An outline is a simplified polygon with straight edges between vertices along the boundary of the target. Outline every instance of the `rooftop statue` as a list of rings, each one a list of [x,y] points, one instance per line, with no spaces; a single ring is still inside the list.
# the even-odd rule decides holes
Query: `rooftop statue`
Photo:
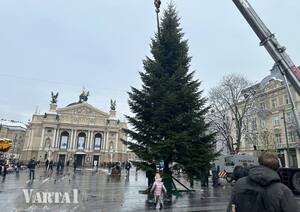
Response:
[[[89,94],[90,95],[89,91],[86,92],[83,88],[83,90],[79,97],[79,102],[81,102],[85,101],[85,103],[88,99]]]
[[[52,91],[51,93],[51,104],[57,104],[57,99],[59,94],[58,91],[55,95]]]
[[[115,111],[116,109],[116,100],[113,101],[112,99],[111,101],[110,104],[111,102],[110,109],[111,111]]]

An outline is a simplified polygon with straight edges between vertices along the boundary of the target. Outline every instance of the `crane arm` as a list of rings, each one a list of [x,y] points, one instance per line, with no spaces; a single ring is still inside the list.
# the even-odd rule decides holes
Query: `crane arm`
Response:
[[[294,103],[289,86],[287,81],[289,81],[299,95],[300,95],[300,71],[285,51],[286,49],[285,47],[281,46],[275,37],[266,26],[249,3],[247,0],[232,0],[260,40],[260,45],[265,47],[265,48],[273,59],[281,72],[285,80],[290,100],[291,100],[292,107],[297,127],[297,133],[300,138],[300,122],[297,110]]]

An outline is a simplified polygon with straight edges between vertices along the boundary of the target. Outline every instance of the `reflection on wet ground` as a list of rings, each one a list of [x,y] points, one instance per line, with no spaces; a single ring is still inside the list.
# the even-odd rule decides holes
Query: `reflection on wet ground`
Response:
[[[107,211],[111,212],[116,211],[150,211],[155,209],[152,197],[140,192],[146,189],[147,181],[144,173],[140,171],[131,170],[129,177],[124,174],[120,176],[109,176],[106,170],[102,169],[97,172],[90,170],[79,170],[75,175],[67,169],[64,174],[57,175],[53,173],[51,176],[46,175],[42,169],[36,170],[36,179],[32,182],[28,182],[28,174],[26,170],[20,172],[19,176],[12,174],[7,175],[5,180],[0,185],[0,203],[1,207],[0,211],[11,211],[15,210],[20,211]],[[231,189],[231,185],[225,185],[215,188],[210,186],[207,188],[201,188],[200,183],[196,182],[194,186],[195,192],[188,193],[184,192],[177,195],[172,195],[172,197],[165,198],[163,211],[210,211],[212,212],[225,211],[230,194]],[[54,195],[52,192],[60,192],[63,194],[67,193],[70,197],[70,203],[49,203],[49,201],[43,202],[47,192]],[[79,204],[73,203],[74,189],[78,192],[78,200]],[[31,194],[29,203],[26,203],[25,193]],[[184,178],[179,178],[184,184],[188,185]],[[38,197],[40,193],[42,203],[39,203]]]

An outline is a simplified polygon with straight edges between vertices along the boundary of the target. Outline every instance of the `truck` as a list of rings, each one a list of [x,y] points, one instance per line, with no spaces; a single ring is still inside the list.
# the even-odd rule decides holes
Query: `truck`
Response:
[[[231,182],[233,180],[232,175],[234,168],[237,166],[250,167],[259,165],[258,164],[258,158],[254,156],[250,155],[242,155],[237,154],[233,155],[220,155],[214,162],[214,163],[217,168],[219,172],[219,177],[221,178],[225,178],[227,182]]]
[[[299,117],[298,112],[296,108],[291,94],[290,85],[294,88],[296,92],[300,95],[300,72],[297,66],[293,62],[286,52],[286,48],[280,45],[275,36],[266,26],[257,14],[253,8],[247,0],[232,0],[241,13],[244,17],[252,29],[260,40],[260,45],[265,47],[265,48],[275,62],[275,64],[279,69],[284,79],[288,93],[296,123],[298,136],[300,137],[300,132]],[[300,193],[300,168],[280,168],[278,171],[282,182],[295,192]],[[289,156],[288,140],[287,142],[287,151]]]

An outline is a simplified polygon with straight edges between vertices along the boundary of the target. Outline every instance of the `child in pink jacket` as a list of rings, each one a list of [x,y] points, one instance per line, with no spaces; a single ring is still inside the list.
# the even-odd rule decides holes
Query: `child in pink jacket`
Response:
[[[166,193],[167,191],[165,187],[166,186],[164,186],[159,173],[157,173],[155,177],[155,183],[154,181],[153,185],[151,189],[151,192],[154,192],[154,194],[156,205],[156,209],[158,209],[162,207],[162,192]]]

